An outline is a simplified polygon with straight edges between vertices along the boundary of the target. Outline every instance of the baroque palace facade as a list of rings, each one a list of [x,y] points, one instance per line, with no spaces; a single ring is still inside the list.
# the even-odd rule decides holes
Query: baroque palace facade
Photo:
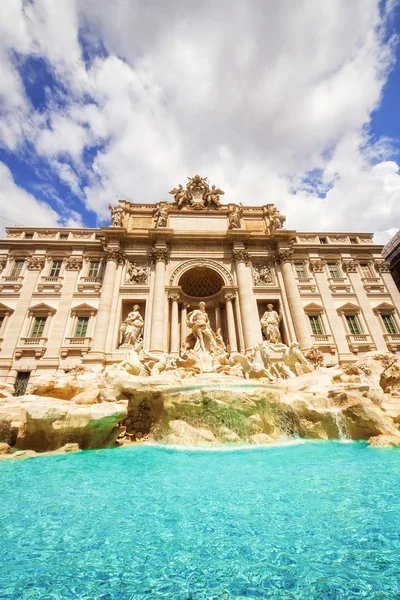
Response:
[[[123,360],[129,346],[127,325],[130,315],[138,314],[144,350],[156,355],[166,352],[177,357],[189,333],[187,315],[203,301],[213,330],[217,332],[232,354],[250,352],[269,333],[260,323],[266,313],[272,314],[282,342],[288,345],[296,339],[304,350],[315,346],[323,353],[325,364],[350,363],[369,351],[400,353],[400,296],[386,262],[381,255],[382,247],[373,243],[371,233],[310,233],[284,229],[285,219],[273,205],[247,206],[220,203],[222,192],[197,175],[170,192],[175,200],[154,205],[121,201],[111,209],[111,226],[92,229],[53,229],[18,227],[7,228],[7,237],[0,242],[0,380],[11,384],[28,378],[30,373],[60,373],[81,365],[100,367]]]

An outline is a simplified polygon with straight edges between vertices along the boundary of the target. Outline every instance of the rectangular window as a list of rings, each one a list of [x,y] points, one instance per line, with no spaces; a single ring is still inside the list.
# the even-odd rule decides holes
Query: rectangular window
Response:
[[[90,261],[88,276],[89,277],[98,277],[100,265],[100,262],[98,261]]]
[[[78,317],[77,324],[76,323],[75,337],[86,337],[88,326],[89,321],[89,317]]]
[[[325,237],[320,237],[319,240],[321,244],[327,244],[328,242],[327,238]]]
[[[62,261],[60,260],[56,260],[52,261],[51,267],[49,275],[51,277],[58,277],[60,274],[62,263]]]
[[[301,279],[303,278],[307,278],[308,276],[304,263],[295,263],[295,269],[297,278]]]
[[[324,334],[324,332],[321,317],[318,315],[308,315],[313,335],[319,335]]]
[[[63,240],[64,240],[68,239],[69,235],[67,234],[60,234],[60,238],[58,239]]]
[[[363,333],[361,329],[360,324],[356,315],[345,315],[346,320],[351,334],[356,335],[361,334]]]
[[[397,333],[397,329],[396,324],[392,315],[390,314],[382,314],[381,317],[385,327],[387,333],[391,334],[395,334]]]
[[[31,371],[28,371],[24,372],[17,372],[16,381],[15,379],[14,388],[14,396],[21,396],[25,394],[30,376]]]
[[[47,317],[42,316],[38,316],[34,318],[34,320],[31,332],[30,337],[37,338],[39,338],[43,336],[44,329],[47,318]]]
[[[20,276],[21,273],[24,265],[24,260],[15,260],[10,274],[11,277],[16,277]]]
[[[341,272],[340,272],[338,263],[334,262],[336,263],[328,263],[328,268],[330,275],[331,278],[335,279],[339,279],[342,277]]]
[[[358,244],[358,239],[353,237],[350,238],[350,243],[353,244]]]
[[[29,233],[25,234],[25,239],[33,239],[33,234],[27,234]]]
[[[372,276],[370,268],[368,263],[360,263],[360,267],[363,279],[364,278],[369,278]]]

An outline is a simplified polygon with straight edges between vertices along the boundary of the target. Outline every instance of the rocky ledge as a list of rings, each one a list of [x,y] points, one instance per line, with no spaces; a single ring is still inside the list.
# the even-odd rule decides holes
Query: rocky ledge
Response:
[[[59,450],[68,451],[79,449],[101,448],[148,440],[177,445],[266,444],[293,438],[366,440],[374,447],[400,447],[400,364],[392,355],[371,353],[356,364],[345,368],[320,368],[292,379],[271,382],[266,379],[241,379],[232,376],[212,374],[195,375],[181,379],[167,373],[149,377],[131,375],[124,369],[112,368],[100,373],[77,370],[61,376],[37,377],[29,386],[27,395],[20,397],[10,396],[6,385],[0,392],[0,457],[33,455],[30,451],[42,452]]]

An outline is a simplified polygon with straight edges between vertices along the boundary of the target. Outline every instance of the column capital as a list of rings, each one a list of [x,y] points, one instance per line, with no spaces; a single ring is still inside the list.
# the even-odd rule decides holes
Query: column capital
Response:
[[[180,308],[182,309],[186,309],[186,311],[189,307],[190,309],[190,304],[186,303],[187,302],[183,302],[180,304]]]
[[[28,270],[33,271],[41,271],[43,268],[45,264],[45,256],[42,255],[38,256],[33,255],[27,258],[27,266]]]
[[[291,248],[281,248],[276,252],[274,256],[274,260],[276,264],[281,264],[292,261],[293,249]]]
[[[159,248],[155,247],[153,247],[151,257],[151,261],[154,263],[162,261],[162,262],[167,263],[168,263],[169,259],[169,252],[168,248],[164,247]]]
[[[77,271],[81,269],[83,262],[83,260],[81,256],[69,256],[65,261],[65,266],[66,270]]]
[[[358,271],[359,260],[349,259],[347,260],[343,260],[342,263],[342,268],[344,272],[349,273],[357,273]]]
[[[309,262],[309,267],[311,272],[316,273],[323,273],[325,268],[326,262],[326,260],[322,259],[310,259]]]
[[[250,260],[249,255],[247,250],[243,249],[236,249],[234,248],[232,252],[233,260],[235,264],[242,262],[243,262],[247,265],[251,264],[250,263]]]
[[[124,253],[121,249],[117,248],[106,248],[104,251],[104,259],[107,263],[109,261],[113,261],[118,264],[122,264],[125,262],[126,258]]]
[[[225,303],[226,302],[232,302],[235,298],[235,294],[231,293],[226,293],[224,296]]]
[[[385,260],[378,260],[374,262],[375,267],[379,273],[390,273],[390,264]]]
[[[168,296],[168,298],[172,301],[179,302],[180,298],[180,295],[177,293],[170,293]]]

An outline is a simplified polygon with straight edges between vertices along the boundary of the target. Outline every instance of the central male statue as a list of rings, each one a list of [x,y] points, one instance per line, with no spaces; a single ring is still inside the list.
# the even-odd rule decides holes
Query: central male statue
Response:
[[[193,350],[211,353],[220,351],[220,345],[216,339],[216,335],[211,328],[208,316],[206,311],[204,302],[199,302],[199,308],[190,312],[187,318],[187,325],[191,330],[196,339],[196,344]]]
[[[280,332],[279,325],[283,317],[277,313],[274,309],[273,304],[267,304],[267,311],[263,315],[260,321],[262,332],[266,339],[272,343],[279,343],[282,341]]]

